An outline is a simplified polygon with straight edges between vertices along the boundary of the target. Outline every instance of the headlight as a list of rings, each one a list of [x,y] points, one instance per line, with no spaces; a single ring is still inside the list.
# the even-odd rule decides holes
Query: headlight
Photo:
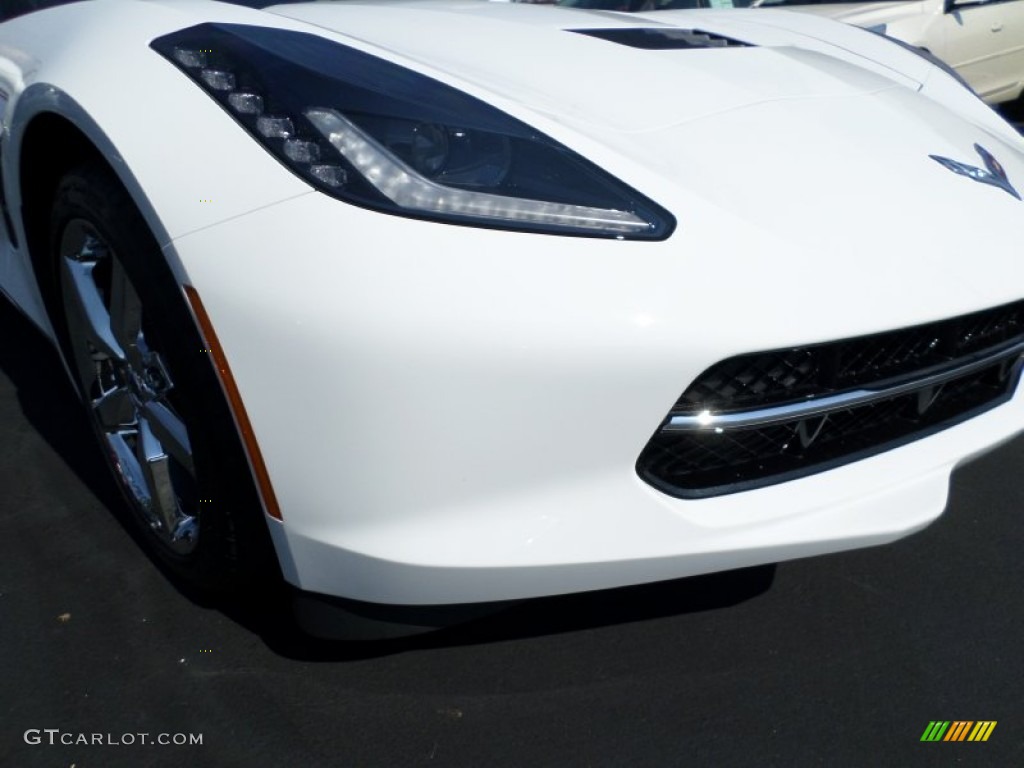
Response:
[[[281,162],[316,188],[346,202],[393,214],[452,223],[549,233],[636,239],[665,239],[676,223],[666,210],[556,141],[482,101],[435,80],[379,58],[311,34],[245,25],[203,24],[156,39],[151,46],[197,83]]]

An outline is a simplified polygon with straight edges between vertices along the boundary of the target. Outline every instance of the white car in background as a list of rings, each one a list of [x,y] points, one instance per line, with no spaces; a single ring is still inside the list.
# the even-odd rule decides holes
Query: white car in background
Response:
[[[760,0],[753,5],[765,8],[784,8],[816,14],[879,32],[928,52],[949,65],[990,105],[1018,99],[1024,86],[1024,0],[899,0],[892,2],[848,2],[820,3],[813,0]]]

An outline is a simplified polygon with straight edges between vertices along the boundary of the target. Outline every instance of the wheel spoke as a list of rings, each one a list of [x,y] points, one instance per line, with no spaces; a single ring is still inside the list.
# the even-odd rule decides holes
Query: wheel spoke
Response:
[[[86,262],[80,262],[67,258],[61,260],[66,278],[65,289],[70,305],[77,315],[77,326],[96,350],[106,356],[120,360],[125,360],[125,353],[114,337],[111,326],[111,319],[92,274],[97,264]]]
[[[190,475],[195,476],[191,447],[187,430],[183,421],[168,407],[160,401],[150,401],[143,405],[142,410],[143,416],[152,432],[166,450]]]
[[[160,442],[153,433],[147,420],[140,417],[137,447],[138,461],[150,494],[150,510],[163,524],[166,535],[173,536],[181,515],[170,473],[169,458]]]
[[[92,406],[102,429],[106,432],[111,432],[135,424],[136,420],[135,408],[127,387],[121,386],[107,392],[92,402]]]
[[[139,503],[148,510],[151,506],[151,502],[147,480],[141,469],[138,459],[131,447],[127,444],[124,433],[113,433],[108,435],[108,443],[113,451],[119,472],[129,490]]]
[[[139,365],[137,350],[141,330],[142,304],[119,259],[112,257],[111,272],[110,305],[109,321],[113,337],[133,365]]]

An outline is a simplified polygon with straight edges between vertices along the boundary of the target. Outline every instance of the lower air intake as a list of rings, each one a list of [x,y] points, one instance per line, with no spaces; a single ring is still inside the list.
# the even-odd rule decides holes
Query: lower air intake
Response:
[[[824,344],[738,356],[713,365],[689,386],[639,457],[636,471],[650,484],[671,495],[684,498],[701,498],[751,489],[818,472],[902,445],[973,417],[1008,400],[1016,388],[1024,361],[1024,302],[1017,303],[940,322]]]

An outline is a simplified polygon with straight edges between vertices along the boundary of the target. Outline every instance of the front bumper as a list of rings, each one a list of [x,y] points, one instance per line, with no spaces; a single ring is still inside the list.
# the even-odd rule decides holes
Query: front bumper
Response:
[[[743,352],[855,336],[934,320],[1016,300],[1024,291],[1009,253],[989,259],[995,279],[981,280],[972,266],[938,254],[945,278],[917,286],[915,301],[907,302],[901,284],[920,283],[919,264],[893,265],[884,282],[864,273],[818,267],[814,280],[844,279],[842,294],[808,291],[798,313],[778,312],[776,295],[813,257],[765,233],[712,218],[663,243],[633,243],[527,235],[432,224],[370,213],[312,194],[182,237],[171,245],[205,303],[235,375],[283,513],[283,522],[268,520],[286,579],[303,590],[373,602],[415,605],[488,602],[649,582],[889,542],[926,526],[943,511],[953,467],[1024,429],[1024,395],[940,433],[847,465],[780,484],[715,498],[680,500],[657,491],[636,476],[636,459],[682,390],[711,363]],[[737,253],[729,263],[702,253]],[[752,279],[734,281],[745,268]]]

